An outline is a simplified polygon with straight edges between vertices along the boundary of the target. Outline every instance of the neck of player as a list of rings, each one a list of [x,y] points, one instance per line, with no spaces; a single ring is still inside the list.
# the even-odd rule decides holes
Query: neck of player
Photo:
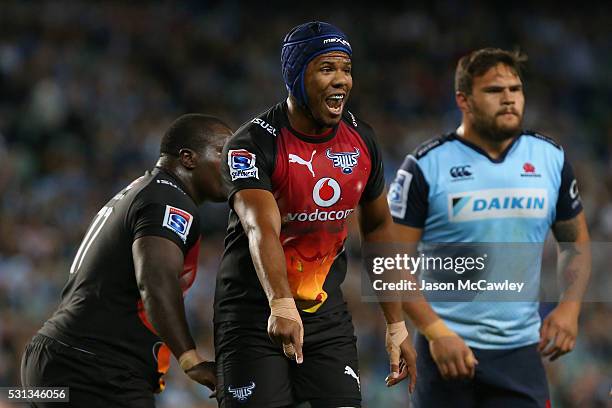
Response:
[[[162,169],[181,182],[185,190],[185,193],[190,196],[197,205],[201,205],[205,198],[198,193],[194,187],[194,184],[192,180],[192,173],[175,161],[177,160],[162,156],[157,160],[156,166]]]
[[[511,137],[501,140],[496,140],[483,136],[472,126],[470,122],[463,121],[457,133],[462,138],[484,150],[490,157],[496,160],[499,159],[513,141],[515,137]]]
[[[288,111],[288,117],[291,127],[302,134],[317,136],[329,131],[330,127],[323,126],[316,121],[310,111],[302,106],[295,100],[293,96],[289,96],[287,99]]]

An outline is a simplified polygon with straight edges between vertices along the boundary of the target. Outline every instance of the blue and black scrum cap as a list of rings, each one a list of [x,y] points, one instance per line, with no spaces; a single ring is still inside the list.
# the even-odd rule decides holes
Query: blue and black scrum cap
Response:
[[[352,49],[347,37],[340,29],[328,23],[322,22],[308,22],[295,27],[288,32],[283,41],[281,55],[282,73],[287,89],[303,107],[307,107],[307,98],[304,83],[304,75],[308,63],[316,57],[324,53],[335,51],[340,51],[352,56]]]

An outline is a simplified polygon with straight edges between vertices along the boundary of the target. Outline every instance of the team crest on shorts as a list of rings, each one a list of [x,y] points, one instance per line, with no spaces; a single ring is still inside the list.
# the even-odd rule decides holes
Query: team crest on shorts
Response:
[[[236,150],[229,150],[228,155],[228,164],[232,181],[243,178],[254,178],[258,179],[258,169],[255,164],[256,162],[256,155],[244,149],[238,149]]]
[[[353,167],[358,164],[358,159],[360,155],[360,149],[355,147],[355,152],[341,152],[333,153],[330,147],[326,151],[326,157],[333,162],[333,167],[337,167],[342,169],[342,173],[347,174],[351,174],[353,171]]]
[[[166,209],[162,226],[167,228],[171,230],[177,234],[183,241],[185,243],[191,227],[193,219],[193,216],[189,213],[185,211],[175,207],[166,204]]]
[[[241,402],[246,401],[253,393],[253,391],[256,386],[255,382],[251,382],[251,384],[243,387],[232,388],[232,385],[228,386],[228,392],[232,394],[232,397],[236,399]]]

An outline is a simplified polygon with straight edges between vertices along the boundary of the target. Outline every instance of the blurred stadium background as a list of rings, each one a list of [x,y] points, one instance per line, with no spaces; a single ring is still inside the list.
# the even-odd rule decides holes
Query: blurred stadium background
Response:
[[[575,166],[593,240],[607,243],[612,237],[612,39],[610,3],[564,6],[551,2],[519,9],[482,2],[466,7],[452,0],[420,6],[349,5],[317,6],[306,2],[284,7],[258,3],[192,1],[184,4],[132,2],[4,1],[0,5],[0,387],[19,385],[19,361],[24,345],[56,307],[72,258],[89,221],[106,200],[155,162],[161,135],[172,120],[185,112],[203,112],[218,115],[235,127],[286,96],[279,65],[279,46],[285,31],[302,22],[317,19],[333,22],[348,34],[354,49],[354,88],[349,104],[351,110],[373,125],[384,148],[387,183],[407,152],[425,139],[453,130],[461,119],[453,98],[453,73],[458,57],[482,46],[519,47],[529,55],[526,83],[527,107],[526,126],[560,140]],[[547,366],[554,407],[609,407],[612,378],[612,303],[585,303],[576,351]],[[389,390],[383,386],[389,363],[384,350],[382,316],[376,305],[360,302],[359,260],[354,257],[345,288],[357,329],[365,407],[408,406],[405,385]],[[186,301],[192,330],[203,352],[212,355],[212,300],[216,268],[223,246],[226,205],[207,205],[202,208],[204,238],[199,276]],[[205,389],[191,382],[174,367],[167,378],[168,387],[158,400],[158,407],[214,407]],[[352,236],[353,254],[358,248],[358,237]]]

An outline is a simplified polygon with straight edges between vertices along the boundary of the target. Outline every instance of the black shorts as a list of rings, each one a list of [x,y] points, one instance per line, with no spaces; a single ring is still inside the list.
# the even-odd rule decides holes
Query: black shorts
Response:
[[[122,366],[115,366],[98,356],[75,348],[43,335],[37,333],[27,346],[22,358],[21,369],[21,379],[23,387],[69,387],[69,403],[31,403],[30,407],[53,407],[64,408],[75,407],[98,408],[118,407],[155,408],[152,386],[134,371],[130,371]]]
[[[478,362],[474,379],[456,380],[443,380],[430,354],[428,342],[420,333],[415,340],[415,348],[418,354],[417,365],[418,378],[416,389],[412,399],[414,408],[454,407],[461,408],[481,407],[486,408],[549,408],[550,404],[547,381],[540,354],[536,351],[537,344],[512,349],[492,350],[472,348]]]
[[[221,408],[238,407],[284,407],[307,401],[314,408],[361,407],[361,401],[356,340],[350,315],[347,310],[304,320],[304,330],[303,363],[299,365],[285,357],[281,348],[273,344],[267,335],[267,321],[258,324],[238,322],[222,322],[215,325],[215,344],[218,384],[217,397]]]

